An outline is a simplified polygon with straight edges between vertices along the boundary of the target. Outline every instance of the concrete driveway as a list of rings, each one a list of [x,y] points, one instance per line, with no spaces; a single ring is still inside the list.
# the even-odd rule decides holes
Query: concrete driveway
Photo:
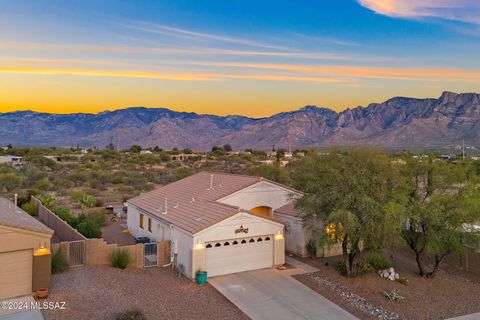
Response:
[[[40,310],[25,310],[27,309],[14,310],[8,309],[3,306],[7,306],[11,303],[22,303],[23,305],[28,304],[35,302],[34,298],[31,296],[22,296],[24,297],[19,297],[6,300],[0,300],[0,320],[42,320],[44,319],[42,315]]]
[[[208,282],[213,286],[253,320],[273,319],[278,320],[308,319],[315,320],[352,320],[357,318],[330,301],[291,277],[291,275],[317,271],[317,269],[302,263],[297,260],[287,257],[287,263],[297,268],[281,271],[274,269],[264,269],[210,278]]]

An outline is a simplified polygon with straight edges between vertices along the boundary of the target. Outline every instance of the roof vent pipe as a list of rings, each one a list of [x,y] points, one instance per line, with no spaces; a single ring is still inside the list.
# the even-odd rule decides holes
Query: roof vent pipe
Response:
[[[168,200],[166,196],[165,198],[165,209],[163,213],[163,214],[167,214],[168,212]]]
[[[213,179],[214,175],[212,173],[210,176],[210,190],[213,190]]]

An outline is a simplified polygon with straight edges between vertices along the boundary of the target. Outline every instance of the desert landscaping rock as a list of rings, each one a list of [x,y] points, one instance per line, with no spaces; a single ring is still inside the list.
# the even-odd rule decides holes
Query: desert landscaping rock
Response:
[[[367,314],[372,315],[378,319],[383,320],[403,320],[400,316],[394,313],[379,307],[374,306],[363,298],[353,292],[335,281],[322,276],[318,273],[310,273],[308,275],[318,282],[322,284],[330,289],[336,293],[344,300],[348,302],[353,306],[359,309],[363,312]]]

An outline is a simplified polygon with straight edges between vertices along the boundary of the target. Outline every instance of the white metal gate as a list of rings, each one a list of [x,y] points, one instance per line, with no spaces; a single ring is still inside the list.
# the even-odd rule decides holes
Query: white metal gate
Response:
[[[145,244],[144,245],[144,267],[154,267],[158,266],[157,249],[157,243],[147,243]]]

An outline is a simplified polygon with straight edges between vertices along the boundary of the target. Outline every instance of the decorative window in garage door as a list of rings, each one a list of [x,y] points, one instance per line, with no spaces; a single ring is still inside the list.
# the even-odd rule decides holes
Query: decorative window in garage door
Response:
[[[269,236],[251,237],[247,238],[223,240],[221,241],[210,242],[206,244],[206,248],[208,249],[212,249],[220,247],[227,247],[233,245],[253,245],[257,243],[259,243],[271,241],[272,236],[270,234]]]

